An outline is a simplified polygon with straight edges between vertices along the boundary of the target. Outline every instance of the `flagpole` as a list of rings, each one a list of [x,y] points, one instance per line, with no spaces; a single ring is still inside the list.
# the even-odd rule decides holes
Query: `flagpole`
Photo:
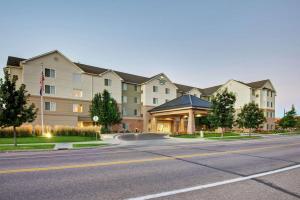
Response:
[[[44,136],[44,114],[43,109],[44,111],[43,100],[43,95],[44,85],[43,81],[44,82],[42,79],[44,79],[43,70],[43,64],[41,64],[41,77],[42,75],[41,79],[41,84],[40,82],[41,86],[40,85],[41,89],[40,87],[41,92],[40,90],[41,104],[41,121],[42,131],[41,129],[42,133],[42,136]]]

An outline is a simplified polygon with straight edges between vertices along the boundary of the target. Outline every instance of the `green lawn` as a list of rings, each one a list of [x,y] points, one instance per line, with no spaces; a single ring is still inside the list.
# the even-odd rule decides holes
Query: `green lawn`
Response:
[[[0,152],[6,151],[23,150],[27,150],[40,149],[38,150],[43,149],[52,149],[54,148],[54,144],[47,144],[43,145],[20,145],[16,147],[12,145],[8,145],[0,146]]]
[[[234,140],[242,140],[255,139],[259,139],[263,137],[259,136],[232,136],[230,137],[222,137],[224,138],[220,137],[209,137],[206,139],[215,140],[223,140],[227,141]]]
[[[198,138],[201,136],[198,134],[181,134],[177,135],[170,135],[170,137],[183,138],[189,138],[190,139],[194,138]]]
[[[79,148],[90,147],[94,147],[105,146],[108,144],[100,143],[102,144],[96,143],[85,143],[83,144],[73,144],[73,148]]]
[[[91,137],[75,136],[57,136],[49,138],[45,137],[21,137],[17,138],[17,143],[20,144],[39,143],[51,143],[70,142],[74,142],[91,141],[95,141],[95,137]],[[0,144],[13,144],[13,138],[0,138]]]
[[[196,133],[194,134],[182,134],[174,135],[170,135],[171,137],[182,138],[187,138],[189,139],[198,138],[200,137],[200,133]],[[209,132],[204,132],[204,138],[209,138],[213,137],[214,138],[221,137],[221,133]],[[231,136],[240,136],[240,134],[231,132],[226,132],[228,133],[224,133],[224,137]]]
[[[214,137],[221,137],[221,133],[209,132],[204,132],[204,136],[205,138]],[[226,132],[225,134],[224,132],[224,137],[227,136],[240,136],[240,134],[232,132]]]

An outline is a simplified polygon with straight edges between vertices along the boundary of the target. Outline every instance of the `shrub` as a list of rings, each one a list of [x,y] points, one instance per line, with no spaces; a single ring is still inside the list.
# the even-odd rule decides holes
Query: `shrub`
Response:
[[[32,126],[21,126],[23,127],[18,127],[16,128],[17,136],[18,137],[28,137],[32,136]],[[13,137],[13,127],[7,127],[9,128],[4,128],[0,129],[0,137]]]
[[[44,129],[45,132],[49,132],[54,136],[79,136],[94,137],[97,132],[99,132],[99,128],[95,127],[73,127],[57,126],[53,128],[50,126],[45,126]],[[27,137],[38,136],[42,136],[42,131],[41,126],[38,125],[34,126],[30,125],[26,125],[21,127],[16,128],[18,138],[19,137]],[[13,129],[14,128],[10,127],[8,128],[4,128],[0,129],[0,137],[13,137]]]
[[[52,134],[55,136],[80,136],[93,137],[98,132],[98,128],[94,127],[56,127],[52,130]]]
[[[103,125],[101,128],[101,134],[111,133],[110,132],[110,130],[109,129],[104,127]]]

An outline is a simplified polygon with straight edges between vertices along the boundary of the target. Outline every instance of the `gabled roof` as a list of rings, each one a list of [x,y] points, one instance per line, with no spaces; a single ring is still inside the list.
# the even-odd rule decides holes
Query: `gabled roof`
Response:
[[[177,98],[167,102],[148,111],[151,112],[155,112],[168,110],[172,109],[187,108],[210,109],[209,108],[211,107],[211,103],[208,101],[204,100],[192,95],[184,95]]]
[[[24,61],[25,60],[27,59],[15,57],[11,56],[8,56],[7,63],[7,65],[12,66],[18,66],[16,67],[20,66],[20,62]]]
[[[218,85],[216,86],[215,86],[207,88],[202,89],[202,90],[205,96],[206,95],[211,95],[215,92],[221,87],[224,85]]]
[[[156,75],[152,77],[147,77],[131,74],[113,70],[116,74],[120,76],[124,81],[124,82],[136,84],[142,84],[159,75]],[[203,95],[207,95],[207,96],[211,95],[224,85],[219,85],[202,89],[196,87],[179,84],[174,83],[178,90],[182,92],[188,92],[194,88],[199,89],[199,90]],[[109,70],[109,69],[97,67],[89,65],[73,62],[73,63],[86,73],[95,74],[99,75]],[[7,66],[14,66],[19,67],[21,62],[28,60],[28,59],[11,56],[8,56],[7,62]],[[269,81],[271,80],[268,79],[266,80],[258,81],[254,82],[246,83],[240,81],[236,81],[253,88],[257,89],[262,87]],[[46,55],[50,53],[57,52],[61,54],[59,51],[55,50],[45,54],[39,55],[42,56]],[[35,56],[37,57],[29,58],[32,59],[40,56]]]
[[[246,84],[253,88],[257,89],[258,88],[262,88],[266,83],[270,81],[269,79],[265,79],[267,80],[263,80],[254,82],[251,82]]]

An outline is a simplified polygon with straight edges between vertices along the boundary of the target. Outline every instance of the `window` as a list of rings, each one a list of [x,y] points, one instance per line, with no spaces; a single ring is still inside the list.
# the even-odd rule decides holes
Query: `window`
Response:
[[[166,94],[170,94],[170,89],[169,88],[165,88],[165,92]]]
[[[137,109],[134,109],[134,115],[137,116],[138,114],[138,113]]]
[[[83,105],[81,104],[73,104],[73,112],[78,112],[76,113],[83,112]]]
[[[83,93],[81,89],[73,89],[73,96],[76,97],[82,97],[83,95]]]
[[[56,111],[56,103],[54,102],[44,102],[44,109],[47,111]]]
[[[166,104],[169,100],[167,99],[165,99]]]
[[[123,90],[126,91],[128,86],[127,85],[126,83],[123,83]]]
[[[269,107],[269,101],[267,101],[267,107]]]
[[[122,109],[122,115],[125,116],[127,115],[126,108],[124,106]]]
[[[153,98],[153,104],[158,104],[158,98]]]
[[[122,125],[124,130],[128,130],[128,126],[129,128],[128,124],[124,123]]]
[[[110,79],[104,79],[104,85],[107,86],[111,86],[112,84],[112,80]]]
[[[134,97],[134,103],[138,103],[138,97]]]
[[[134,91],[137,91],[138,86],[136,85],[134,85]]]
[[[270,106],[273,107],[273,103],[271,102],[270,101]]]
[[[122,101],[123,103],[127,103],[127,96],[122,96]]]
[[[269,124],[267,124],[267,130],[269,130]]]
[[[267,96],[269,96],[269,90],[267,90]]]
[[[18,80],[18,76],[17,75],[13,75],[13,80]]]
[[[153,86],[153,92],[158,92],[158,86]]]
[[[252,95],[255,96],[255,91],[256,90],[252,89]]]
[[[48,94],[55,94],[55,86],[47,85],[45,85],[45,93]]]
[[[55,78],[55,70],[53,69],[45,68],[45,77]]]
[[[73,78],[73,82],[77,82],[77,83],[81,82],[81,74],[75,73],[73,73],[73,77],[71,78]]]
[[[271,97],[273,97],[273,92],[271,90]]]

